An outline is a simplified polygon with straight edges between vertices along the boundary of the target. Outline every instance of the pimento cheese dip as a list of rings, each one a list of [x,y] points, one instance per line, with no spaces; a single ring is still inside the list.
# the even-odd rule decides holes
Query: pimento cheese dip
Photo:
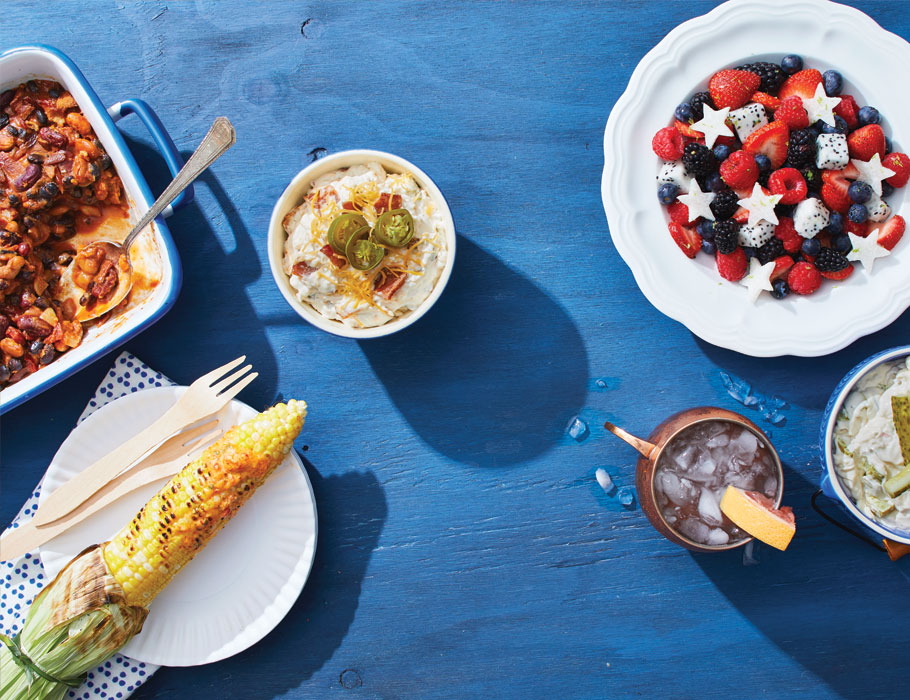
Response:
[[[430,295],[446,264],[447,250],[443,218],[430,194],[419,186],[410,174],[387,173],[379,163],[372,162],[331,172],[314,181],[303,202],[284,218],[283,226],[287,235],[283,264],[299,300],[311,306],[323,316],[354,328],[377,327],[418,308]],[[341,247],[329,243],[330,226],[337,218],[362,216],[370,228],[369,244],[384,257],[369,270],[356,269],[358,261],[345,256]],[[396,247],[384,243],[373,235],[380,226],[380,217],[405,210],[413,220],[413,234],[406,244]]]

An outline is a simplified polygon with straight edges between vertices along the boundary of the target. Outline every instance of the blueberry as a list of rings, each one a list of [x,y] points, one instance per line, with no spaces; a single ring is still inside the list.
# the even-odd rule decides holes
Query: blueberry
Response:
[[[846,253],[850,251],[852,247],[852,244],[848,234],[842,233],[833,238],[833,243],[836,250],[842,253]]]
[[[714,242],[703,238],[701,250],[707,254],[712,255],[716,254],[716,246]]]
[[[848,218],[855,223],[862,223],[866,221],[868,217],[868,212],[867,207],[863,204],[856,203],[852,205],[848,211]]]
[[[707,188],[714,193],[718,193],[728,189],[719,172],[716,172],[707,177],[706,184]]]
[[[790,292],[790,288],[787,282],[782,279],[777,279],[772,285],[771,295],[776,299],[784,299]]]
[[[713,152],[718,162],[721,162],[727,159],[731,153],[731,149],[729,145],[723,144],[718,144],[713,147]]]
[[[714,222],[703,218],[697,225],[697,233],[704,239],[713,239],[715,234],[714,231]]]
[[[856,181],[851,183],[848,189],[848,195],[854,202],[862,204],[869,201],[872,194],[872,189],[867,183],[860,181]]]
[[[860,126],[871,124],[878,124],[881,118],[877,109],[870,106],[863,106],[858,112],[857,116]]]
[[[801,70],[803,66],[803,61],[801,57],[797,55],[788,55],[783,58],[780,65],[784,72],[791,75]]]
[[[824,128],[825,122],[821,121],[817,121],[809,126],[807,130],[813,133],[816,138],[822,133]]]
[[[886,137],[885,138],[885,154],[891,153],[893,150],[893,144],[890,138]]]
[[[816,238],[810,238],[803,241],[801,249],[805,255],[813,256],[817,255],[821,247],[820,243]]]
[[[661,203],[665,205],[671,204],[675,201],[679,191],[679,189],[677,185],[673,183],[662,183],[658,190],[658,198]]]
[[[837,212],[831,212],[829,216],[829,220],[827,228],[832,235],[836,235],[842,233],[844,224],[843,215]]]
[[[771,162],[768,156],[761,154],[756,154],[755,157],[755,161],[758,167],[760,172],[768,172],[771,168]]]
[[[894,191],[895,188],[888,182],[882,181],[881,185],[882,189],[882,197],[886,197],[891,195]]]
[[[822,122],[821,131],[826,134],[836,133],[845,134],[848,132],[848,126],[845,120],[840,115],[835,115],[835,127],[825,122]]]
[[[747,259],[753,258],[757,256],[757,252],[756,248],[752,247],[743,247]]]
[[[678,120],[685,123],[689,123],[694,116],[691,106],[687,103],[682,103],[675,108],[675,115]]]
[[[817,199],[821,199],[821,196],[819,192],[813,191],[809,191],[807,194],[807,199],[812,198]]]
[[[837,71],[829,70],[823,74],[824,88],[827,95],[832,97],[840,94],[843,87],[843,83],[842,76]]]

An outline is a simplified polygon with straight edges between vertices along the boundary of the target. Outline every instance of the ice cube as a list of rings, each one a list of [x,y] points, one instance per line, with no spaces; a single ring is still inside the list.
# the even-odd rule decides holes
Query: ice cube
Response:
[[[783,412],[778,410],[779,411],[775,411],[765,418],[772,424],[776,426],[780,426],[784,424],[786,420],[786,416]]]
[[[606,470],[602,468],[598,468],[595,473],[596,480],[603,490],[609,495],[616,489],[615,485],[612,479]]]
[[[763,488],[765,495],[772,499],[776,495],[777,491],[778,482],[777,478],[773,476],[768,476],[765,480]]]
[[[705,522],[711,525],[718,525],[722,524],[722,515],[719,506],[712,493],[707,489],[702,489],[698,504],[698,510]]]
[[[707,539],[707,544],[717,546],[727,544],[730,538],[727,532],[719,528],[714,528],[709,531]]]
[[[752,395],[752,386],[745,380],[730,374],[722,370],[720,374],[722,381],[729,395],[738,402],[746,406],[755,406],[758,402],[758,398]]]
[[[716,435],[712,437],[705,443],[708,448],[724,447],[728,445],[730,441],[729,435],[725,433],[721,433]]]
[[[696,449],[694,445],[687,445],[682,451],[675,456],[676,462],[681,472],[688,472],[695,462],[696,454]]]
[[[756,541],[752,540],[746,544],[743,550],[743,566],[754,566],[760,564],[758,546]]]
[[[607,384],[606,383],[603,379],[598,379],[594,382],[598,388],[606,388]]]
[[[693,541],[704,544],[706,543],[711,529],[701,521],[694,518],[689,518],[680,522],[678,529],[681,533]]]
[[[665,471],[658,472],[658,487],[670,501],[677,505],[683,505],[689,502],[689,494],[688,490],[682,483],[675,473]]]
[[[732,442],[733,449],[741,455],[746,456],[753,456],[758,447],[758,441],[755,435],[744,429]]]
[[[631,487],[626,486],[619,489],[618,496],[618,500],[624,507],[629,508],[634,507],[635,498],[634,493]]]
[[[582,442],[589,434],[589,430],[587,424],[578,417],[575,416],[568,427],[568,435],[578,442]]]

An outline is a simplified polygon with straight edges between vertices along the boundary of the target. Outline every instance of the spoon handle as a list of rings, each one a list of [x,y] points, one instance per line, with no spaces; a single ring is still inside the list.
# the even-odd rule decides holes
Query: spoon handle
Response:
[[[175,177],[133,229],[123,242],[123,249],[127,250],[138,235],[149,224],[191,183],[231,146],[235,143],[236,139],[234,127],[226,117],[218,117],[198,147]]]

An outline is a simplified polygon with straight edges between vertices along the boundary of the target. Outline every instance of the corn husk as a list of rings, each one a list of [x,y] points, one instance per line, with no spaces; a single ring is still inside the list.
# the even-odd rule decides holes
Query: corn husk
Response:
[[[4,700],[59,700],[72,687],[77,686],[87,672],[114,654],[140,631],[147,614],[147,608],[128,604],[120,586],[109,573],[98,546],[93,546],[74,558],[47,587],[43,589],[31,604],[22,629],[14,639],[15,652],[5,643],[0,644],[0,697]]]

